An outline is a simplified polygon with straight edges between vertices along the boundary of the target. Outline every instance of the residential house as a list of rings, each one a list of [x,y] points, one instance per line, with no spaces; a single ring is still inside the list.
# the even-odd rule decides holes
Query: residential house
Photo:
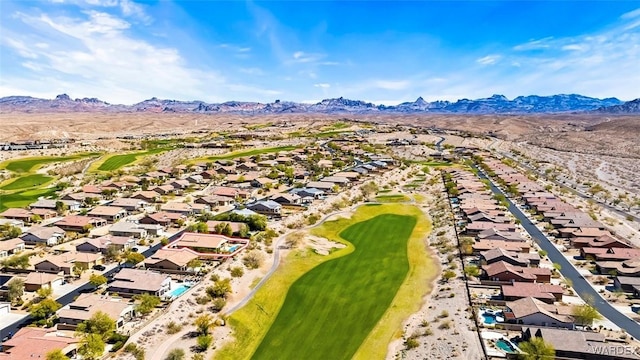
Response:
[[[67,194],[60,198],[63,200],[75,201],[83,203],[89,203],[89,201],[97,201],[103,198],[100,194],[96,194],[81,192],[77,192],[79,193],[73,193]]]
[[[609,248],[616,247],[629,248],[633,247],[629,244],[608,234],[597,237],[574,237],[570,239],[570,243],[573,248],[581,249],[585,247],[592,248]]]
[[[112,201],[109,205],[111,206],[118,207],[122,208],[131,213],[136,212],[142,211],[149,204],[147,201],[133,198],[119,198]]]
[[[104,259],[102,254],[69,252],[58,254],[59,255],[48,255],[33,264],[36,271],[39,271],[53,273],[58,273],[62,272],[66,275],[70,275],[74,266],[83,269],[89,269],[96,265],[104,264]]]
[[[150,189],[150,190],[155,192],[161,195],[166,195],[175,194],[179,193],[174,186],[168,184],[166,185],[156,186]]]
[[[101,218],[109,222],[116,222],[127,215],[127,211],[123,208],[115,206],[106,206],[100,205],[102,206],[97,206],[86,214],[93,217]]]
[[[245,249],[249,242],[248,240],[232,238],[218,234],[211,234],[184,232],[178,239],[168,244],[165,248],[170,249],[179,249],[186,248],[191,250],[198,254],[199,258],[204,259],[218,259],[231,256]]]
[[[173,186],[175,190],[183,191],[190,187],[191,185],[191,184],[188,180],[184,179],[180,179],[178,180],[174,180],[169,183],[169,185]]]
[[[76,338],[74,332],[59,331],[53,328],[23,327],[18,330],[11,338],[2,342],[2,348],[0,354],[0,359],[14,360],[33,359],[45,359],[49,353],[55,350],[59,350],[66,356],[70,358],[74,357],[81,338]]]
[[[527,267],[528,266],[538,266],[540,262],[540,256],[536,253],[517,253],[500,248],[496,248],[480,253],[480,263],[484,265],[502,261],[515,266]]]
[[[212,190],[211,194],[214,195],[223,196],[228,197],[234,199],[237,197],[243,199],[247,199],[250,197],[250,193],[246,191],[244,191],[238,188],[230,187],[216,187],[216,188]]]
[[[505,232],[497,230],[495,228],[491,228],[480,232],[475,236],[477,240],[492,240],[513,241],[523,242],[526,240],[517,232]]]
[[[299,195],[295,194],[281,193],[275,195],[271,197],[271,200],[283,205],[286,204],[298,205],[302,203],[302,199]]]
[[[149,234],[147,230],[140,224],[135,222],[127,221],[122,221],[112,225],[109,229],[109,234],[115,237],[123,237],[139,239],[146,238]]]
[[[0,259],[8,257],[17,254],[25,249],[25,241],[20,238],[11,239],[0,241]]]
[[[199,254],[188,248],[173,249],[169,248],[165,248],[159,250],[144,261],[145,268],[150,269],[157,270],[161,272],[165,271],[174,272],[184,272],[188,271],[190,262],[199,258]]]
[[[104,254],[109,247],[114,247],[119,251],[125,251],[131,248],[135,245],[135,240],[126,236],[122,236],[106,235],[96,238],[88,238],[83,242],[76,246],[76,251],[81,252],[100,253]]]
[[[575,320],[572,314],[573,306],[549,304],[536,299],[532,297],[527,297],[506,303],[506,308],[503,312],[504,314],[505,322],[514,324],[540,326],[547,327],[556,327],[570,329],[575,329]]]
[[[171,290],[171,279],[168,275],[148,270],[141,270],[130,268],[124,268],[114,275],[114,281],[109,284],[107,291],[111,293],[116,293],[122,296],[129,297],[140,294],[149,294],[157,296],[161,296]]]
[[[614,287],[619,290],[629,293],[634,294],[635,297],[640,297],[640,277],[620,276],[616,276],[614,279]]]
[[[31,222],[31,219],[33,215],[31,211],[20,208],[9,208],[0,213],[0,217],[8,219],[18,220],[27,223]]]
[[[332,192],[335,185],[334,183],[321,181],[313,181],[306,184],[307,189],[308,188],[315,188],[324,191],[325,193]]]
[[[22,234],[20,237],[26,244],[34,245],[39,244],[44,244],[48,246],[52,246],[58,244],[63,238],[64,240],[66,234],[64,230],[56,226],[49,227],[33,226]]]
[[[168,226],[176,225],[180,222],[186,220],[186,218],[183,214],[166,212],[165,211],[149,214],[137,221],[141,224],[159,225],[165,228],[170,227]]]
[[[25,291],[34,292],[42,288],[52,288],[60,286],[64,284],[64,278],[56,274],[49,273],[43,272],[29,272],[24,280],[24,287]]]
[[[324,191],[319,189],[306,187],[306,188],[291,189],[290,193],[299,195],[301,198],[305,198],[309,197],[315,199],[319,199],[325,195]]]
[[[167,203],[162,205],[161,207],[161,211],[166,212],[172,213],[176,213],[187,217],[193,214],[193,208],[191,204],[189,204],[181,202],[170,202],[172,203]]]
[[[544,342],[552,346],[555,351],[555,358],[560,359],[604,360],[639,360],[640,356],[633,351],[628,350],[618,342],[609,342],[606,338],[604,333],[591,331],[580,331],[556,328],[544,327],[522,327],[520,336],[523,341],[528,341],[534,337],[542,338]],[[602,349],[598,351],[593,349]]]
[[[517,282],[507,285],[502,285],[501,287],[503,299],[506,301],[514,301],[522,298],[531,297],[535,298],[546,303],[551,304],[557,301],[562,301],[563,290],[561,286],[544,283]]]
[[[249,182],[252,186],[258,188],[263,188],[274,184],[277,182],[276,180],[264,177],[259,177]]]
[[[320,178],[320,182],[331,183],[332,183],[341,187],[344,187],[350,184],[350,180],[346,177],[334,176],[328,176],[321,179]],[[315,187],[317,186],[313,186],[308,184],[309,187]]]
[[[204,204],[208,205],[212,208],[216,207],[233,205],[236,202],[231,198],[225,196],[213,195],[212,196],[208,196],[197,198],[193,203],[200,204]]]
[[[57,311],[58,321],[58,329],[75,330],[79,324],[92,318],[96,313],[101,312],[107,315],[116,325],[116,330],[120,329],[126,322],[131,320],[135,315],[135,311],[134,304],[121,298],[116,298],[105,295],[90,293],[85,293],[79,295],[74,301]]]
[[[549,283],[551,280],[551,270],[547,268],[536,268],[515,266],[503,261],[498,261],[482,267],[484,278],[492,281],[509,282],[534,282]]]
[[[66,231],[78,232],[82,233],[87,232],[91,229],[101,227],[107,225],[107,221],[101,218],[88,216],[78,215],[69,215],[60,220],[55,222],[54,225]]]
[[[40,217],[40,219],[44,220],[48,220],[53,218],[57,216],[57,212],[53,210],[49,209],[48,209],[35,208],[30,210],[33,215],[36,215]]]
[[[192,184],[201,184],[206,183],[206,181],[203,176],[198,174],[193,174],[195,175],[191,175],[186,178],[187,181]]]
[[[281,213],[282,205],[274,201],[270,200],[262,201],[258,201],[254,203],[248,204],[247,203],[246,208],[260,214],[269,215],[278,215]]]
[[[146,191],[140,191],[136,192],[130,196],[132,198],[146,201],[148,203],[153,203],[157,202],[160,198],[160,194],[154,191],[150,191],[148,190]]]
[[[62,202],[67,207],[68,211],[73,212],[78,211],[82,208],[82,203],[78,201],[70,200],[60,200],[42,199],[30,204],[29,207],[31,210],[35,209],[39,209],[56,210],[56,202]]]

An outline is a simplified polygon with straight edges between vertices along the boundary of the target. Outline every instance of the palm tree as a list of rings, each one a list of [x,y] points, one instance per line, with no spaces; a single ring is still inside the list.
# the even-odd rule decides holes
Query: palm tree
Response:
[[[540,337],[532,336],[528,341],[520,343],[518,346],[524,353],[519,355],[519,360],[551,360],[555,359],[555,350],[551,344],[547,343]]]

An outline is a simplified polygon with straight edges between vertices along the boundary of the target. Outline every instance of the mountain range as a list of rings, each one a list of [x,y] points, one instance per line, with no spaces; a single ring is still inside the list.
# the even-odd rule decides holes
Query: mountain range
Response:
[[[299,103],[277,100],[271,103],[229,101],[222,103],[208,103],[201,101],[183,101],[152,98],[132,105],[110,104],[96,98],[85,98],[71,99],[67,94],[62,94],[53,99],[44,99],[25,96],[12,96],[0,98],[0,113],[15,112],[32,112],[36,113],[57,112],[145,112],[160,113],[165,112],[188,113],[232,113],[253,115],[287,113],[378,113],[382,114],[415,113],[445,113],[489,114],[556,113],[586,112],[607,113],[640,113],[640,99],[624,102],[616,98],[599,99],[575,94],[564,94],[549,96],[520,96],[510,100],[502,95],[494,95],[487,98],[473,99],[461,99],[455,102],[445,101],[437,101],[429,102],[420,97],[415,101],[402,103],[394,106],[378,105],[364,101],[341,98],[326,99],[314,104]]]

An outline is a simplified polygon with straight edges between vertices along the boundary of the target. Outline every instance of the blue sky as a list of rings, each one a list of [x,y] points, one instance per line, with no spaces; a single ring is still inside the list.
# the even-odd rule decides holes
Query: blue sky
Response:
[[[63,92],[73,97],[95,97],[114,103],[132,104],[152,97],[217,102],[232,100],[270,102],[276,99],[309,102],[339,96],[387,104],[412,101],[421,96],[428,100],[454,100],[503,94],[510,98],[520,95],[574,93],[597,97],[617,97],[626,101],[640,97],[640,1],[411,1],[407,2],[321,1],[188,1],[76,0],[20,1],[1,0],[0,5],[0,96],[27,95],[50,98]]]

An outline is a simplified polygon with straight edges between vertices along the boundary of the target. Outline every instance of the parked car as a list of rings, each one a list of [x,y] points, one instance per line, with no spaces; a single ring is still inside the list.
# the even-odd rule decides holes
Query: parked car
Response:
[[[94,270],[103,271],[107,268],[105,266],[101,265],[95,265],[92,267]]]

